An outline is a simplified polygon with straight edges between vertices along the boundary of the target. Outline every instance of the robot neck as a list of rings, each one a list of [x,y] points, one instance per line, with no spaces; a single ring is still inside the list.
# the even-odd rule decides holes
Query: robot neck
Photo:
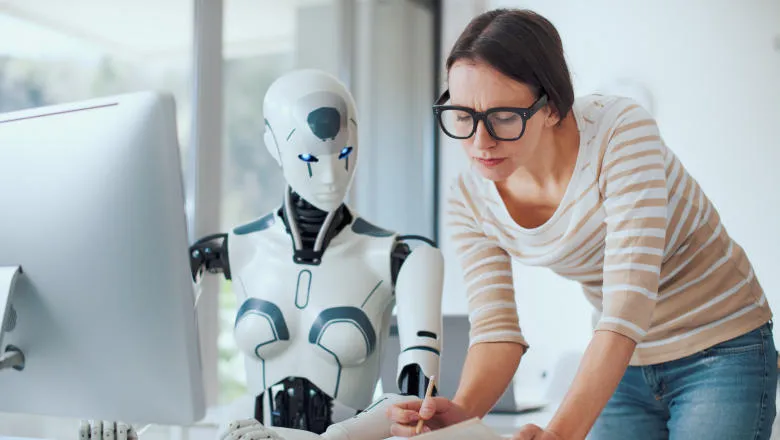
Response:
[[[330,221],[326,223],[329,213],[314,206],[290,189],[289,210],[285,209],[284,205],[280,207],[278,213],[285,225],[288,234],[293,234],[293,226],[297,231],[300,238],[300,242],[297,246],[293,238],[294,256],[295,261],[302,264],[318,264],[329,242],[346,226],[352,222],[352,215],[345,205],[341,204],[334,213]],[[318,250],[316,244],[319,236],[322,242]],[[324,226],[328,230],[323,230]]]

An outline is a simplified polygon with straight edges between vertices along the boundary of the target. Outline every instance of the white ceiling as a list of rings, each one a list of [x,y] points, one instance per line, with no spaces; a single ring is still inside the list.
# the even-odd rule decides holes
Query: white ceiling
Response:
[[[108,52],[116,56],[139,59],[169,56],[189,56],[191,49],[194,0],[0,0],[0,54],[37,57],[44,56],[79,56],[88,57]],[[319,0],[224,0],[224,48],[226,56],[237,56],[289,48],[293,46],[296,8]]]

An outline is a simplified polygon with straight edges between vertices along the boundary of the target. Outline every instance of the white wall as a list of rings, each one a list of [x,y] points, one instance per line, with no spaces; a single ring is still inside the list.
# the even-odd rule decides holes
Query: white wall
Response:
[[[466,22],[462,12],[470,6],[473,13],[502,6],[531,8],[549,18],[560,31],[578,95],[592,92],[613,81],[628,78],[644,85],[653,95],[653,108],[664,138],[713,201],[731,235],[746,249],[772,306],[780,312],[780,273],[775,266],[780,256],[780,175],[777,171],[780,158],[780,47],[775,47],[780,30],[780,2],[773,0],[751,0],[747,1],[709,0],[624,2],[605,0],[531,0],[445,3],[444,57]],[[590,309],[576,284],[559,279],[547,271],[515,268],[521,323],[533,347],[529,355],[529,370],[548,368],[562,350],[584,348],[590,335]],[[466,312],[456,254],[443,242],[447,266],[445,311],[451,313]],[[457,143],[443,141],[441,183],[443,191],[465,162]]]
[[[361,149],[355,178],[353,206],[369,221],[402,234],[418,234],[432,238],[434,212],[432,200],[435,182],[432,177],[433,161],[433,124],[430,107],[434,94],[433,71],[433,13],[423,1],[359,1],[356,15],[358,19],[356,43],[354,92],[359,115]]]
[[[350,47],[353,67],[349,85],[357,104],[360,144],[358,166],[349,201],[353,209],[372,223],[405,234],[417,234],[433,237],[433,195],[435,182],[430,171],[433,167],[433,124],[430,107],[434,95],[433,72],[433,12],[426,3],[409,0],[380,1],[374,0],[355,1],[354,21],[354,38]],[[296,67],[309,67],[322,69],[339,76],[341,72],[338,35],[339,21],[337,1],[328,0],[306,3],[297,9],[296,40]]]
[[[309,68],[321,69],[336,76],[339,74],[339,44],[337,27],[338,23],[337,9],[333,1],[308,4],[303,4],[295,8],[295,60],[294,64],[296,69]]]
[[[446,226],[446,203],[449,193],[449,186],[451,181],[466,165],[465,157],[461,152],[458,142],[442,134],[440,138],[440,153],[439,162],[440,210],[439,223],[440,239],[439,245],[445,256],[445,276],[443,310],[444,314],[465,314],[467,309],[462,287],[460,283],[461,275],[457,259],[448,240],[448,230]],[[448,0],[443,2],[442,33],[442,55],[441,64],[443,71],[446,67],[445,62],[448,53],[461,31],[473,17],[483,11],[485,7],[485,1],[465,0]],[[439,75],[445,83],[441,85],[440,92],[446,88],[446,71]]]

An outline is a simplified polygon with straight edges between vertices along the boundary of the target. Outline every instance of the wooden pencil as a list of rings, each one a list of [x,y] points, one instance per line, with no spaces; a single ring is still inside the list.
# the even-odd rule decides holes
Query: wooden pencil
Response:
[[[431,398],[434,386],[435,380],[435,376],[431,376],[426,392],[423,402],[426,400]],[[421,417],[418,421],[415,432],[420,435],[424,422],[424,421]]]

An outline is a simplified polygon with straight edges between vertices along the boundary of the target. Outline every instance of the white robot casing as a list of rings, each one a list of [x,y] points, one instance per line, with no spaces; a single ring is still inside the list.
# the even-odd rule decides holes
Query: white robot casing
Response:
[[[294,258],[291,237],[296,248],[302,244],[295,220],[286,223],[278,211],[256,221],[233,230],[227,239],[234,290],[242,306],[237,314],[234,333],[238,345],[244,354],[250,391],[258,395],[287,377],[304,377],[337,401],[355,410],[363,410],[370,404],[378,378],[383,344],[387,339],[393,306],[398,304],[398,326],[402,352],[398,364],[399,375],[406,365],[417,364],[427,378],[438,374],[441,343],[441,299],[443,276],[443,260],[439,250],[431,246],[416,246],[405,259],[393,281],[391,258],[401,236],[370,224],[344,205],[352,220],[326,244],[324,237],[330,221],[325,222],[314,246],[325,252],[316,265],[301,264]],[[266,147],[280,165],[291,190],[331,217],[342,205],[353,179],[358,153],[357,118],[354,101],[344,86],[329,74],[314,70],[301,70],[283,76],[272,85],[265,98]],[[283,207],[288,219],[293,217],[289,191]]]
[[[391,254],[397,235],[378,229],[359,218],[333,238],[319,266],[295,265],[289,252],[290,240],[281,218],[273,213],[264,219],[267,229],[246,233],[241,229],[234,230],[229,237],[234,290],[242,306],[238,313],[234,334],[238,345],[245,355],[250,389],[259,393],[289,376],[307,378],[335,399],[354,409],[365,409],[370,403],[379,373],[379,358],[389,330],[390,315],[394,304],[399,302],[399,322],[399,331],[403,347],[426,347],[432,350],[406,351],[401,359],[408,358],[404,364],[417,362],[429,378],[438,372],[438,352],[441,341],[417,336],[417,330],[437,331],[436,318],[428,319],[422,313],[438,311],[435,301],[425,301],[429,291],[425,279],[442,269],[438,251],[430,247],[419,247],[410,254],[399,275],[394,293],[391,277]]]
[[[265,120],[264,142],[268,151],[281,167],[287,184],[304,199],[321,210],[329,212],[338,208],[343,202],[352,183],[358,158],[358,141],[357,118],[354,100],[343,85],[334,77],[318,70],[305,69],[292,72],[281,77],[274,82],[265,95],[263,109]]]

